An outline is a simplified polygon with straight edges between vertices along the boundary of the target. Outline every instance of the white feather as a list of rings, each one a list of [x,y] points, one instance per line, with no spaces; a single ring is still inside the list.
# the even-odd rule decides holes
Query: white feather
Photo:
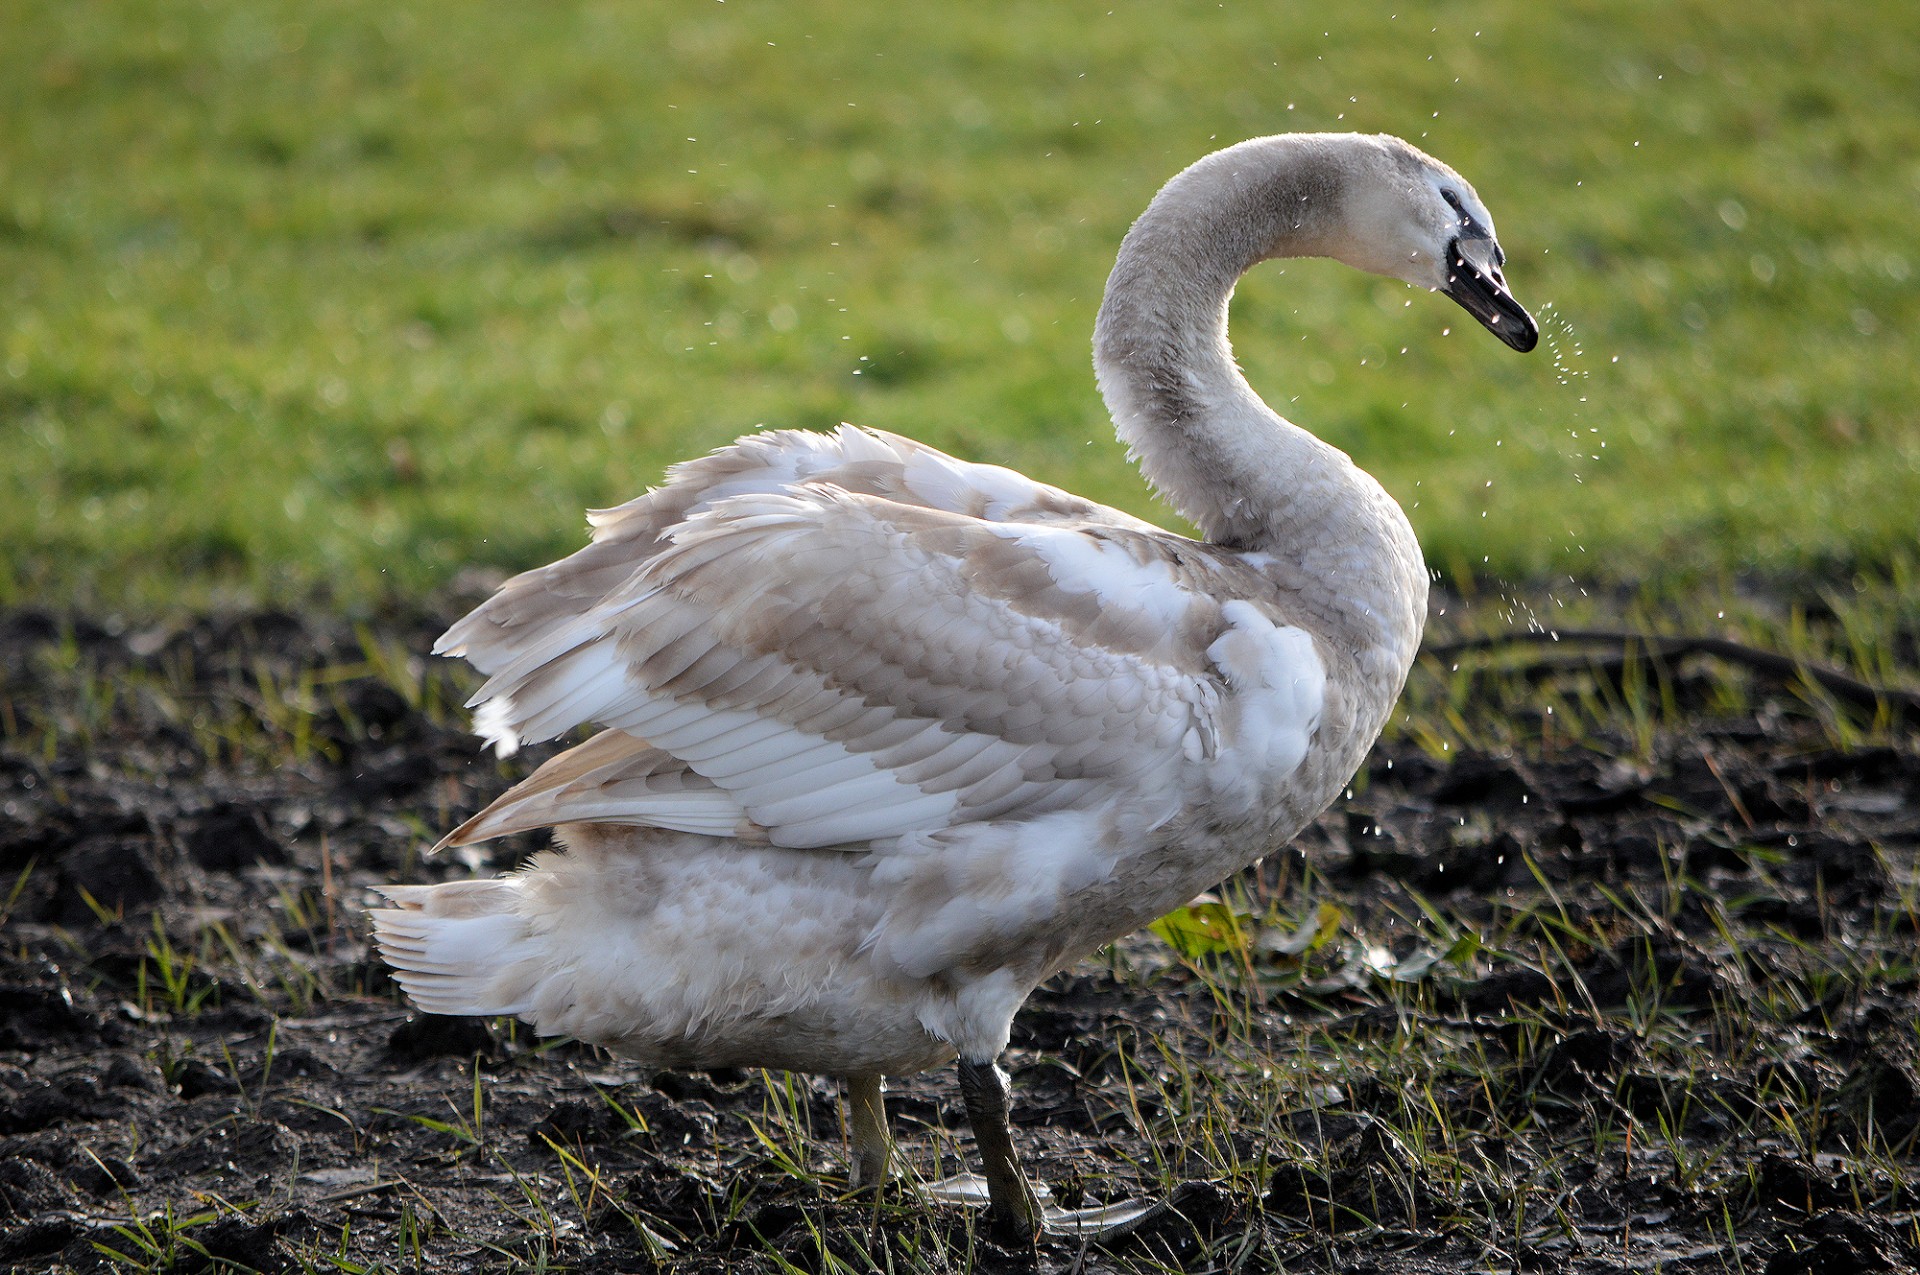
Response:
[[[385,892],[399,907],[372,911],[376,940],[410,999],[426,1012],[459,1015],[521,1014],[527,1008],[514,973],[528,951],[529,924],[517,909],[517,881],[459,882],[437,887],[391,887]]]

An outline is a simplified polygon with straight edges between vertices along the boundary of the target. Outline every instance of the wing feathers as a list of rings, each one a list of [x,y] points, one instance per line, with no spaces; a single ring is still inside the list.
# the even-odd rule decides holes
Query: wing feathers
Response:
[[[774,827],[791,818],[802,817],[795,803],[809,801],[831,788],[834,801],[852,802],[859,799],[858,783],[873,780],[869,790],[891,794],[901,783],[892,773],[878,770],[873,760],[863,755],[829,751],[823,748],[810,753],[805,765],[791,765],[783,770],[731,777],[731,788],[743,805],[758,811]]]
[[[436,649],[464,654],[491,677],[475,698],[480,722],[502,750],[595,720],[642,743],[599,760],[566,754],[568,773],[541,771],[454,835],[475,837],[537,818],[623,818],[690,830],[756,824],[778,845],[831,846],[936,829],[954,820],[1014,817],[1153,787],[1173,803],[1190,740],[1216,740],[1223,674],[1212,649],[1229,630],[1222,603],[1247,598],[1278,618],[1273,585],[1225,551],[1183,540],[996,467],[969,465],[902,438],[844,427],[834,435],[762,434],[672,471],[664,488],[592,517],[594,543],[560,564],[518,577],[446,634]]]
[[[617,731],[608,731],[556,756],[434,847],[468,844],[563,822],[632,823],[711,835],[738,835],[749,827],[746,812],[734,797],[688,769],[683,762],[641,740]]]

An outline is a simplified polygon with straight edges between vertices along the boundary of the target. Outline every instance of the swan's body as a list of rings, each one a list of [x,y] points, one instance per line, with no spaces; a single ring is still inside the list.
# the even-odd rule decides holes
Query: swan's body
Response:
[[[1171,181],[1127,236],[1096,327],[1096,371],[1119,431],[1149,477],[1206,535],[1194,542],[1018,475],[876,431],[762,433],[672,471],[662,488],[594,518],[594,543],[563,561],[513,579],[438,644],[490,675],[477,697],[479,729],[502,751],[595,721],[604,732],[556,758],[449,837],[461,843],[552,824],[562,845],[509,878],[390,890],[396,907],[374,914],[381,946],[416,1005],[436,1013],[507,1014],[668,1067],[766,1066],[858,1077],[868,1108],[862,1168],[876,1171],[877,1076],[922,1071],[957,1055],[1001,1219],[1020,1230],[1037,1220],[988,1088],[1015,1011],[1038,982],[1285,843],[1335,798],[1377,736],[1415,658],[1428,580],[1413,531],[1386,491],[1342,454],[1268,410],[1234,367],[1225,334],[1227,300],[1241,272],[1271,255],[1323,255],[1448,291],[1517,348],[1531,348],[1533,325],[1504,288],[1486,210],[1460,177],[1397,139],[1340,135],[1261,138],[1210,156]]]

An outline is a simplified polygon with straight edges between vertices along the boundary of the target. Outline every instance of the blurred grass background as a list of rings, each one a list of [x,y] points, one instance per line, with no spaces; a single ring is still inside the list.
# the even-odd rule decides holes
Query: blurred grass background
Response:
[[[1209,149],[1262,132],[1331,129],[1397,131],[1464,171],[1495,211],[1516,293],[1544,319],[1542,350],[1514,357],[1447,301],[1319,261],[1265,267],[1241,287],[1233,335],[1250,378],[1280,410],[1352,452],[1408,506],[1435,565],[1459,578],[1608,584],[1900,574],[1913,559],[1920,486],[1915,210],[1920,188],[1920,7],[1909,3],[1412,3],[1346,5],[483,4],[447,0],[87,4],[18,0],[0,21],[0,602],[128,610],[315,601],[357,612],[445,587],[463,565],[524,568],[582,543],[582,510],[636,495],[669,464],[759,425],[869,424],[1013,467],[1166,522],[1113,441],[1087,365],[1090,324],[1118,238],[1162,180]]]

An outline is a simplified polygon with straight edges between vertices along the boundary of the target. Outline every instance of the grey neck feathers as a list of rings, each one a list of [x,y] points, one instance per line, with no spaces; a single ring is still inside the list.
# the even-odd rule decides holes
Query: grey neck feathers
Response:
[[[1330,255],[1343,241],[1347,184],[1364,167],[1366,139],[1283,137],[1256,140],[1209,156],[1170,181],[1125,236],[1095,328],[1095,370],[1119,435],[1153,486],[1215,543],[1263,553],[1298,567],[1293,584],[1333,590],[1321,605],[1356,611],[1381,627],[1378,638],[1410,661],[1425,609],[1426,573],[1417,544],[1399,506],[1343,453],[1280,417],[1257,396],[1235,365],[1227,337],[1227,306],[1239,276],[1265,258]]]

